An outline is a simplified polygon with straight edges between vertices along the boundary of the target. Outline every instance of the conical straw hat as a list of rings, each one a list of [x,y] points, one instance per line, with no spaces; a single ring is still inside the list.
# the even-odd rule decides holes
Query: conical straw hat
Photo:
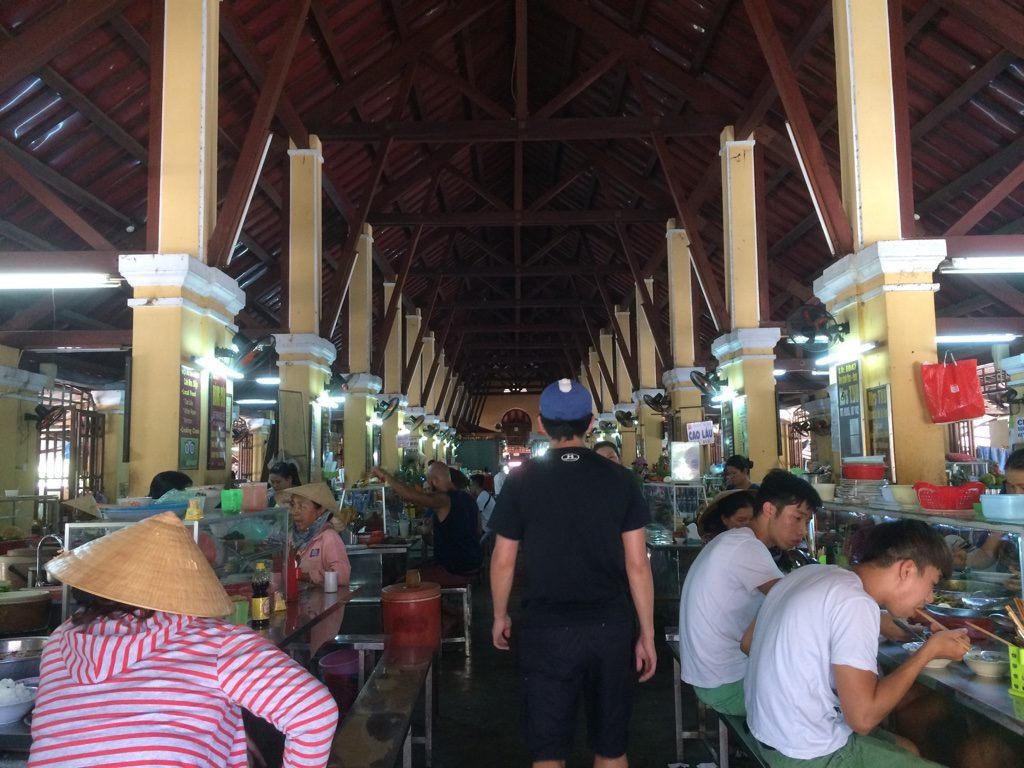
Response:
[[[329,509],[336,514],[339,510],[338,505],[333,493],[325,482],[320,482],[296,487],[283,490],[278,495],[284,500],[288,500],[290,496],[295,495],[309,499],[323,508]]]
[[[99,510],[98,505],[94,497],[87,493],[80,496],[62,503],[66,506],[85,513],[93,517],[99,518],[101,516]]]
[[[191,532],[173,512],[164,512],[80,546],[46,563],[46,570],[59,581],[94,595],[133,606],[170,613],[206,617],[222,617],[232,612],[234,606],[202,552],[194,541]]]

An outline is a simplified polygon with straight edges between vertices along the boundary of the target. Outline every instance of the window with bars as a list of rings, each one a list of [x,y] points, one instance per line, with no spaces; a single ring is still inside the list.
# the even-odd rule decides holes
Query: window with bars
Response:
[[[102,492],[103,469],[104,416],[97,412],[91,393],[85,389],[57,382],[53,388],[43,390],[38,416],[38,494],[56,496],[65,499],[73,498],[87,491]]]

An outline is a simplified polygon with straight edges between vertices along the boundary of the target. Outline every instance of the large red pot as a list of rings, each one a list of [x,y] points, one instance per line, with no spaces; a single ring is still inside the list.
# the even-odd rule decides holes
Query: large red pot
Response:
[[[384,633],[389,636],[388,643],[391,648],[439,648],[441,639],[441,592],[439,584],[428,582],[417,584],[398,584],[384,587],[382,591],[383,623]]]

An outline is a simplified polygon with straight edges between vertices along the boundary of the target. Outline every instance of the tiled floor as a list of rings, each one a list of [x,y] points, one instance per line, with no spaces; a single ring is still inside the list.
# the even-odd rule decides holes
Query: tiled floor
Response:
[[[468,661],[458,646],[446,647],[439,669],[439,710],[435,723],[435,767],[440,768],[464,768],[486,766],[497,768],[529,765],[529,759],[524,745],[517,661],[511,652],[498,652],[490,643],[491,601],[486,583],[474,588],[473,656]],[[674,605],[660,604],[656,621],[658,636],[658,669],[653,679],[637,688],[630,734],[630,765],[663,768],[674,761],[674,753],[671,655],[664,643],[664,623],[676,624]],[[581,715],[571,766],[590,766],[593,758],[585,747],[584,726]],[[686,757],[691,766],[709,758],[706,751],[697,744],[688,743]],[[684,722],[694,720],[693,706],[690,701]],[[733,761],[735,768],[743,768],[743,761]]]

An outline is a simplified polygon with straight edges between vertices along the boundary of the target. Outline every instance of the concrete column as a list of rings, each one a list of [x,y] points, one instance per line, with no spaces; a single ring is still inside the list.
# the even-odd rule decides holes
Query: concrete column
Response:
[[[34,495],[38,490],[38,432],[34,423],[27,419],[34,419],[34,408],[40,401],[41,391],[49,384],[45,375],[21,370],[17,367],[21,351],[13,348],[0,345],[0,427],[7,438],[0,441],[0,485],[4,489],[17,489],[21,495]],[[20,528],[31,521],[27,519],[18,521]]]
[[[364,224],[357,242],[356,251],[356,260],[348,294],[348,320],[349,324],[348,353],[349,371],[358,373],[369,372],[371,363],[372,275],[372,226]]]
[[[923,480],[935,483],[945,483],[943,426],[932,424],[921,400],[918,364],[937,361],[934,292],[939,288],[932,280],[932,272],[946,256],[945,240],[915,240],[878,242],[829,266],[821,277],[814,281],[814,291],[838,320],[850,322],[851,332],[843,343],[831,349],[830,355],[840,354],[859,361],[863,403],[863,389],[888,384],[891,409],[894,458],[893,467],[894,483],[910,483]],[[876,348],[865,353],[858,353],[860,344],[876,344]],[[830,367],[830,382],[835,385],[835,369]]]
[[[616,400],[621,403],[629,402],[633,388],[633,383],[625,358],[620,354],[616,354]],[[631,333],[630,328],[630,313],[628,309],[616,306],[614,321],[617,325],[624,341],[626,349],[633,352],[630,348]],[[616,345],[616,351],[620,349]]]
[[[344,461],[346,485],[350,487],[355,482],[364,478],[371,465],[371,428],[369,424],[377,399],[376,395],[381,391],[382,382],[380,378],[369,374],[360,373],[355,375],[349,380],[344,407]]]
[[[422,382],[422,350],[415,362],[408,386],[408,400],[410,406],[417,407],[421,405],[422,400],[421,396]],[[416,309],[405,316],[406,332],[405,337],[408,348],[411,355],[411,348],[418,336],[422,320],[420,310]],[[407,359],[406,366],[411,362]]]
[[[444,418],[441,412],[441,404],[439,401],[440,390],[443,382],[447,374],[447,367],[445,364],[445,351],[442,349],[437,352],[438,363],[433,382],[431,384],[430,392],[426,394],[425,404],[429,412],[436,413],[440,418]]]
[[[1011,357],[1004,357],[999,365],[1007,374],[1009,379],[1008,384],[1017,391],[1020,399],[1024,399],[1024,353]],[[1005,428],[1008,432],[1008,445],[1011,450],[1024,447],[1024,414],[1020,410],[1018,405],[1017,409],[1012,409]]]
[[[636,388],[650,389],[657,387],[657,354],[652,329],[642,308],[639,288],[635,292],[636,296],[637,318],[637,337],[635,354],[637,359],[639,379],[636,383]],[[648,295],[654,296],[654,278],[648,278],[644,281]]]
[[[289,148],[289,277],[288,328],[291,333],[308,334],[318,333],[320,326],[320,309],[322,262],[322,167],[323,161],[322,148],[318,137],[310,135],[310,149]]]
[[[898,240],[902,238],[891,61],[888,7],[888,0],[836,0],[833,4],[833,21],[837,78],[838,120],[843,202],[852,227],[855,252],[877,241]]]
[[[434,360],[435,348],[435,341],[433,332],[428,332],[424,334],[421,352],[420,363],[420,381],[410,383],[410,389],[415,388],[422,390],[422,404],[428,414],[434,414],[434,405],[430,398],[430,392],[425,391],[425,384]]]
[[[689,377],[691,372],[696,371],[703,373],[705,369],[691,366],[671,369],[663,374],[662,381],[673,405],[673,429],[676,441],[686,441],[687,435],[685,424],[693,422],[705,421],[701,401],[701,393],[692,383]],[[709,465],[708,456],[710,451],[704,450],[702,454],[702,473],[707,471]]]
[[[590,348],[588,357],[590,374],[594,381],[597,391],[593,393],[595,400],[600,403],[602,408],[608,407],[611,403],[612,399],[609,395],[604,377],[601,370],[599,359],[599,352],[593,348]]]
[[[760,324],[759,276],[756,198],[755,191],[754,140],[735,141],[733,126],[728,126],[721,132],[721,166],[723,190],[723,219],[726,299],[733,328],[757,328]]]
[[[260,418],[250,420],[249,427],[252,438],[252,468],[254,481],[259,481],[264,467],[268,464],[267,449],[271,426],[271,422],[267,419]]]
[[[719,369],[728,380],[728,386],[736,395],[731,403],[735,437],[733,450],[749,457],[754,463],[758,478],[778,464],[778,412],[775,394],[775,380],[772,373],[775,359],[774,348],[781,335],[779,328],[740,328],[720,337],[712,343],[712,353],[720,362]],[[730,407],[730,402],[722,402],[722,408]]]
[[[119,271],[135,291],[128,303],[133,311],[132,388],[130,439],[129,494],[144,496],[155,473],[178,468],[190,475],[196,485],[226,481],[230,468],[207,470],[210,374],[216,347],[228,347],[237,329],[232,320],[245,304],[245,294],[232,278],[187,254],[140,254],[119,256]],[[181,391],[194,376],[198,376],[199,413],[181,419],[181,403],[188,403]],[[228,395],[233,391],[228,378]]]
[[[173,12],[166,13],[164,22],[163,71],[168,74],[162,80],[160,191],[158,248],[161,253],[186,253],[206,264],[208,243],[215,225],[217,205],[217,144],[219,73],[219,3],[214,0],[198,0],[174,5]]]
[[[275,334],[275,346],[278,356],[278,365],[281,382],[279,386],[278,450],[298,462],[300,478],[318,480],[322,477],[323,456],[321,427],[322,407],[319,398],[327,390],[331,377],[331,367],[336,357],[336,348],[331,342],[322,338],[316,333]],[[290,286],[290,291],[296,291],[296,286]],[[311,431],[306,425],[312,424]]]
[[[396,312],[384,351],[383,392],[394,393],[403,401],[407,402],[405,395],[401,393],[402,362],[402,341],[401,312]],[[398,433],[402,428],[406,414],[401,408],[397,413],[383,423],[381,430],[381,465],[390,471],[401,469],[401,452],[398,447]],[[392,298],[396,284],[391,281],[383,283],[383,306],[386,310]]]
[[[684,229],[676,228],[676,219],[669,219],[666,226],[667,263],[670,297],[669,304],[672,362],[677,366],[692,366],[695,358],[694,329],[691,258],[688,237]]]

